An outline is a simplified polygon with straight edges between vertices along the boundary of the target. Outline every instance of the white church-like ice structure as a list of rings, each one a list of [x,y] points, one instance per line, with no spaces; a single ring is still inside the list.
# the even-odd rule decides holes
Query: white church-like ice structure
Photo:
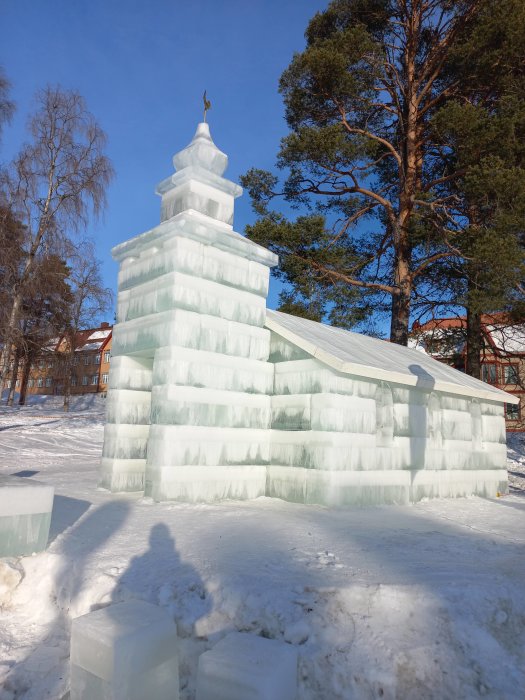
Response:
[[[228,157],[213,144],[207,124],[202,122],[189,146],[173,157],[176,172],[156,188],[162,199],[160,225],[113,248],[113,257],[120,263],[117,320],[113,334],[112,360],[100,484],[114,492],[141,491],[157,500],[199,502],[272,496],[298,502],[332,505],[411,502],[426,497],[476,495],[493,496],[507,488],[504,404],[518,401],[514,397],[437,362],[422,352],[266,309],[270,268],[278,264],[277,256],[232,230],[234,201],[243,190],[223,177]]]

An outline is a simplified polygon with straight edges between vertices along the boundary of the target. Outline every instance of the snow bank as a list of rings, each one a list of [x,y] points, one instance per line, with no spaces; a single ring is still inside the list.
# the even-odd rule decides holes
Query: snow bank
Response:
[[[0,700],[62,700],[69,690],[69,629],[73,618],[113,603],[138,599],[162,606],[176,622],[181,646],[181,698],[194,700],[198,656],[232,631],[241,631],[291,644],[299,654],[299,700],[478,698],[517,700],[525,697],[525,564],[522,553],[525,536],[525,436],[511,436],[509,443],[511,495],[497,500],[467,499],[429,501],[406,507],[376,507],[332,510],[262,498],[249,502],[208,505],[160,504],[130,496],[117,498],[95,488],[100,457],[105,401],[97,397],[89,409],[62,414],[56,399],[19,410],[0,409],[0,474],[22,473],[55,486],[55,508],[48,551],[35,556],[2,562],[0,569]]]

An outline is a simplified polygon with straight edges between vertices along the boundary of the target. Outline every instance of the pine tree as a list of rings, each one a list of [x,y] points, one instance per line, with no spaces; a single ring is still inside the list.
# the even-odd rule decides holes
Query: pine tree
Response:
[[[345,318],[350,323],[368,313],[370,308],[391,299],[391,340],[404,345],[408,340],[411,301],[420,281],[434,265],[458,256],[456,228],[447,224],[456,213],[448,186],[466,173],[437,137],[435,118],[450,103],[462,100],[466,81],[457,78],[460,65],[466,66],[475,48],[466,39],[475,35],[484,1],[472,0],[455,3],[435,0],[336,0],[311,20],[306,32],[306,50],[296,56],[281,78],[280,89],[284,98],[290,134],[283,139],[277,165],[287,173],[281,188],[275,175],[252,168],[243,179],[262,218],[247,231],[249,236],[279,253],[283,267],[279,273],[289,285],[283,302],[305,308],[313,302],[314,313],[335,322]],[[296,232],[287,235],[293,225],[268,208],[268,202],[280,193],[294,207],[307,209],[307,215],[296,222]],[[495,98],[489,88],[479,91],[478,102],[490,107]],[[498,5],[488,3],[502,24],[514,21]],[[505,66],[501,65],[486,74],[488,88]],[[358,312],[347,310],[360,301]],[[302,234],[308,217],[311,229]]]

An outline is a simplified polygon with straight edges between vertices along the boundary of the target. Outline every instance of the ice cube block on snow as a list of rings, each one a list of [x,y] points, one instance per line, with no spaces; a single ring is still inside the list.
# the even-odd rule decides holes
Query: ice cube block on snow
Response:
[[[47,545],[54,495],[54,488],[37,480],[12,476],[0,476],[0,557],[29,555],[35,552],[43,551]]]
[[[230,633],[211,650],[200,655],[198,667],[196,700],[295,700],[297,691],[297,653],[294,647],[276,640],[272,640],[244,633]]]
[[[142,601],[131,601],[112,605],[74,619],[72,625],[70,658],[71,664],[71,700],[178,700],[179,686],[176,626],[165,610]]]

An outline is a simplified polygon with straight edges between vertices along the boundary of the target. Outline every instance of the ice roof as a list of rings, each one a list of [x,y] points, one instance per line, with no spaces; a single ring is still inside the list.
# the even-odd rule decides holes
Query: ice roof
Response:
[[[404,347],[382,340],[275,311],[267,310],[266,327],[292,343],[325,364],[340,372],[413,386],[428,390],[435,390],[501,402],[512,403],[520,403],[518,398],[450,367],[417,350]]]

